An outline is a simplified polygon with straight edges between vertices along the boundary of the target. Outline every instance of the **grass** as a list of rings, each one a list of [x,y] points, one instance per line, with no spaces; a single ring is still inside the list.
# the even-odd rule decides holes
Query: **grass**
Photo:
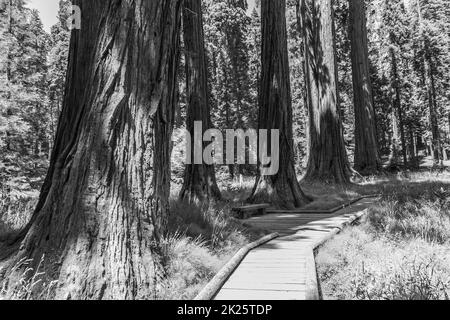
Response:
[[[23,259],[14,266],[11,273],[12,274],[7,281],[0,283],[0,300],[49,300],[53,296],[54,290],[56,287],[57,281],[52,281],[46,280],[46,276],[44,272],[41,272],[41,266],[43,263],[45,258],[43,257],[38,265],[36,269],[30,267],[31,261],[29,260]]]
[[[383,199],[364,224],[358,228],[349,230],[322,249],[318,257],[325,297],[363,299],[411,297],[445,298],[448,293],[448,262],[443,258],[448,255],[449,229],[447,191],[450,180],[450,176],[428,172],[418,173],[404,173],[364,179],[353,185],[341,186],[318,184],[302,185],[308,195],[315,195],[315,200],[308,208],[328,208],[366,194],[383,193]],[[243,204],[252,191],[254,178],[247,178],[241,181],[223,182],[219,185],[226,200],[203,210],[175,200],[179,190],[179,185],[174,185],[167,233],[162,242],[162,252],[166,273],[158,288],[157,299],[192,299],[220,269],[242,247],[266,233],[242,224],[230,215],[231,207]],[[22,273],[13,280],[17,285],[7,288],[1,284],[0,298],[24,299],[49,298],[54,284],[44,280],[46,275],[26,267],[23,260]],[[0,203],[0,235],[19,230],[27,223],[36,200],[10,201],[3,199]],[[38,295],[29,294],[37,289]],[[415,278],[421,279],[418,286]]]
[[[10,198],[5,195],[2,191],[0,194],[0,236],[8,233],[20,231],[28,222],[31,217],[31,214],[36,204],[36,198]]]
[[[320,251],[316,259],[320,277],[323,296],[325,300],[429,300],[449,299],[450,287],[449,253],[441,246],[429,243],[420,239],[413,241],[394,241],[368,233],[361,229],[356,228],[348,231],[338,237]]]
[[[442,173],[440,177],[428,172],[411,174],[412,178],[398,177],[383,185],[380,189],[383,195],[377,206],[373,208],[359,226],[350,228],[320,249],[316,260],[324,299],[379,300],[448,300],[450,295],[450,179],[448,173]]]
[[[445,297],[443,289],[447,288],[445,260],[434,256],[441,257],[450,233],[447,202],[442,202],[434,193],[445,195],[442,190],[448,190],[449,176],[437,175],[433,172],[415,173],[406,173],[366,178],[353,185],[341,186],[318,184],[302,185],[308,195],[316,195],[315,200],[308,208],[331,208],[363,195],[383,193],[383,200],[370,216],[366,226],[373,226],[361,232],[361,239],[366,239],[364,243],[356,241],[355,245],[360,251],[345,251],[347,243],[332,242],[330,250],[324,250],[320,252],[328,268],[325,272],[330,281],[324,281],[325,289],[335,281],[334,292],[340,287],[339,271],[343,264],[327,264],[326,260],[332,257],[333,262],[340,261],[332,254],[357,252],[355,258],[364,253],[368,259],[372,256],[372,260],[365,262],[371,264],[389,259],[392,251],[397,250],[389,270],[380,269],[378,274],[395,275],[391,280],[386,278],[383,285],[390,286],[395,280],[398,287],[403,282],[408,293],[402,294],[413,296],[416,283],[410,279],[420,278],[419,288],[431,288],[421,296],[437,298],[431,294],[440,293],[440,298]],[[220,185],[224,195],[229,201],[203,213],[197,208],[174,202],[170,225],[177,228],[170,230],[171,237],[167,238],[168,277],[160,297],[166,299],[189,299],[194,297],[198,292],[230,258],[238,249],[253,239],[262,236],[260,231],[243,229],[242,225],[229,216],[230,206],[243,204],[253,188],[254,179],[249,178],[237,183],[230,182]],[[364,285],[377,280],[365,265],[364,272],[354,291],[363,292]],[[361,264],[355,260],[359,269],[352,264],[348,265],[348,272],[361,269]],[[366,297],[374,298],[378,289],[368,290]],[[395,293],[390,298],[400,298],[401,293]],[[338,292],[340,298],[351,297]],[[391,208],[390,214],[385,214],[385,208]],[[366,247],[377,249],[373,252],[367,251]],[[352,298],[362,298],[362,293]],[[347,259],[345,255],[339,258]],[[329,276],[336,274],[336,278]]]

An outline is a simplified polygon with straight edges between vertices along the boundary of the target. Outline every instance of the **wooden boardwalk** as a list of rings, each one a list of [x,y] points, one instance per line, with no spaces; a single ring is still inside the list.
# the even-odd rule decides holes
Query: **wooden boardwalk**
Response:
[[[310,287],[317,284],[309,282],[316,282],[314,260],[312,248],[319,242],[326,238],[334,230],[348,220],[357,213],[365,210],[377,200],[372,198],[362,200],[349,207],[334,214],[302,214],[280,213],[252,218],[244,221],[248,224],[264,229],[279,233],[281,237],[271,241],[251,251],[234,272],[216,296],[214,300],[300,300],[313,299],[318,297],[311,297]]]

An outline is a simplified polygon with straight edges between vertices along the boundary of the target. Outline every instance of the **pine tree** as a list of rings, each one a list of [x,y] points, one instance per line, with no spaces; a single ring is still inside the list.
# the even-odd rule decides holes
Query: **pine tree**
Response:
[[[48,110],[49,123],[48,132],[48,140],[51,147],[49,148],[51,151],[56,131],[57,123],[61,111],[62,101],[64,93],[64,87],[66,76],[70,37],[70,31],[67,26],[67,21],[69,17],[69,11],[71,4],[71,0],[60,0],[59,5],[58,23],[51,27],[50,38],[50,49],[47,60],[48,66],[48,97],[49,101]]]
[[[257,107],[259,104],[259,84],[261,73],[261,17],[256,8],[254,8],[251,14],[250,19],[250,23],[248,31],[247,42],[248,51],[249,57],[249,85],[250,95],[249,112],[253,115],[249,119],[249,127],[256,127],[257,121]]]
[[[408,52],[407,47],[410,35],[406,12],[404,5],[402,0],[391,0],[393,1],[382,2],[378,4],[379,8],[378,41],[376,45],[380,46],[380,50],[377,63],[383,67],[379,70],[389,80],[390,102],[390,108],[389,112],[391,116],[390,141],[390,151],[388,168],[397,168],[400,163],[400,157],[403,158],[403,164],[406,166],[408,162],[407,153],[407,145],[405,125],[406,106],[404,102],[405,78],[408,73],[407,58],[405,55]]]
[[[236,128],[248,129],[256,127],[257,105],[252,105],[252,92],[251,88],[252,80],[250,75],[249,54],[247,36],[251,19],[247,15],[247,6],[246,1],[224,0],[209,0],[204,2],[205,34],[209,65],[209,81],[211,88],[212,122],[220,130]],[[241,165],[229,165],[229,171],[232,178],[238,177],[242,173],[243,169]]]
[[[413,23],[415,32],[414,33],[413,45],[415,49],[415,69],[421,81],[417,84],[423,88],[423,98],[426,102],[428,109],[428,129],[430,138],[433,157],[435,164],[443,160],[443,151],[440,126],[439,122],[442,118],[439,108],[439,88],[445,79],[445,75],[441,72],[445,69],[445,58],[449,53],[449,35],[442,31],[450,28],[445,23],[445,6],[443,2],[438,0],[424,1],[414,0],[411,6]],[[447,66],[446,71],[450,71]]]
[[[3,7],[0,13],[0,51],[0,184],[0,189],[6,189],[5,193],[11,196],[26,197],[33,196],[39,187],[39,180],[46,170],[47,164],[43,154],[48,152],[49,147],[45,138],[45,130],[47,126],[46,74],[47,68],[45,63],[48,47],[48,39],[37,12],[25,7],[25,2],[20,0],[11,0],[2,2]]]

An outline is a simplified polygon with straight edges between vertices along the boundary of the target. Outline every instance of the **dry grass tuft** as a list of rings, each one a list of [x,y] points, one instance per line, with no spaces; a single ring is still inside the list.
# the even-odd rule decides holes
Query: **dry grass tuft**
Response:
[[[52,281],[46,280],[46,274],[41,269],[45,258],[43,257],[36,268],[31,267],[32,261],[25,259],[20,260],[12,269],[8,278],[0,282],[0,300],[50,300],[53,296],[58,281]]]

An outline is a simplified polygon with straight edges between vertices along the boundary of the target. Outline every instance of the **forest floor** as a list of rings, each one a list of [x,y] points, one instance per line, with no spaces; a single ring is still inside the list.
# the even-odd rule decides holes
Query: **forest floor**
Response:
[[[404,172],[361,179],[350,185],[344,186],[325,184],[303,184],[304,191],[315,199],[307,208],[312,209],[329,209],[364,195],[382,194],[382,199],[378,207],[373,209],[369,219],[358,228],[350,229],[319,252],[318,260],[325,298],[361,298],[360,292],[365,285],[370,289],[374,278],[372,273],[368,274],[368,265],[376,263],[385,265],[380,258],[381,253],[387,259],[394,249],[398,251],[398,255],[412,256],[410,250],[416,250],[425,257],[449,248],[450,220],[448,211],[450,203],[447,199],[450,182],[450,172],[423,167],[419,172]],[[169,219],[169,228],[162,245],[167,277],[160,287],[158,299],[192,299],[239,249],[268,232],[242,224],[231,216],[231,208],[243,204],[252,191],[255,178],[249,178],[239,182],[219,182],[225,201],[213,205],[205,210],[176,201],[179,186],[174,185],[171,215]],[[10,201],[0,198],[0,238],[3,233],[18,231],[27,223],[36,199],[20,201]],[[31,283],[22,279],[22,290],[13,293],[3,290],[0,282],[0,298],[31,299],[30,290]],[[358,278],[352,278],[354,270],[361,270],[361,265],[363,269]],[[450,271],[434,273],[444,278]],[[429,268],[442,268],[443,264],[437,263]],[[375,244],[380,244],[376,252],[372,252]],[[39,275],[39,270],[30,270],[29,272]],[[441,278],[437,279],[429,280],[445,283]],[[409,266],[410,260],[400,267]],[[434,271],[427,268],[423,272]],[[387,272],[384,276],[388,277],[391,273]]]

